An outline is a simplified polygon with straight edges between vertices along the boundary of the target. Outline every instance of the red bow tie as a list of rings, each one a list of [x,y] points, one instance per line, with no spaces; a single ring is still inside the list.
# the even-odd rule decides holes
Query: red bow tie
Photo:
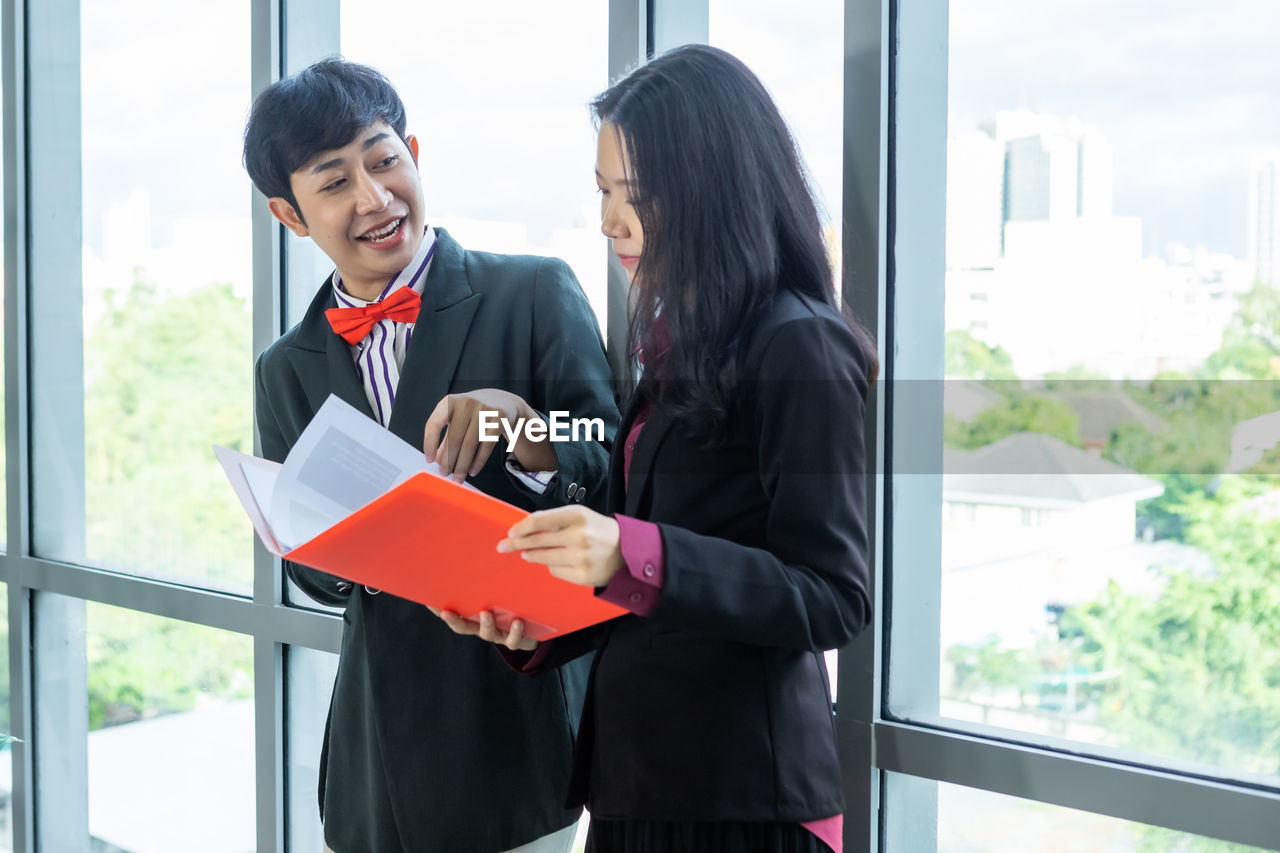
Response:
[[[409,287],[405,286],[397,289],[383,300],[363,306],[327,309],[326,316],[334,331],[351,345],[355,345],[367,335],[377,323],[384,319],[402,323],[416,322],[421,302],[419,294]]]

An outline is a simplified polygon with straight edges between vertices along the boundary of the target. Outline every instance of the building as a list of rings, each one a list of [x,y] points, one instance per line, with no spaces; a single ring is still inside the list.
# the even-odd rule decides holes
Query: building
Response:
[[[1248,256],[1258,282],[1280,286],[1280,149],[1254,158],[1250,166],[1247,219],[1247,236]]]
[[[1004,148],[1003,216],[1004,222],[1034,220],[1057,221],[1083,217],[1092,218],[1109,217],[1112,213],[1113,156],[1111,147],[1100,129],[1082,122],[1078,118],[1041,114],[1021,110],[996,112],[995,138]]]

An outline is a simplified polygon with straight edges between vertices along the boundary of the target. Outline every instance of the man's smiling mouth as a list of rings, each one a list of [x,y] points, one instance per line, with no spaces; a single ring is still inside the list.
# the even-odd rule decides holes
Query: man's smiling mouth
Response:
[[[373,243],[384,242],[396,236],[403,224],[405,218],[401,217],[375,230],[366,233],[357,238],[362,241]]]

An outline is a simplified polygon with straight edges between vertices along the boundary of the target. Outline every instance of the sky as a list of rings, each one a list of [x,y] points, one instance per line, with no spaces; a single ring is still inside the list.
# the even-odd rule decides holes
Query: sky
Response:
[[[1075,116],[1102,128],[1115,150],[1115,213],[1143,218],[1145,249],[1151,253],[1174,241],[1244,257],[1249,158],[1269,148],[1280,148],[1280,63],[1275,60],[1280,22],[1280,3],[1275,0],[1221,0],[1212,4],[1193,0],[1034,0],[950,0],[949,121],[953,131],[972,128],[999,109],[1024,107],[1037,112]]]
[[[949,97],[951,130],[967,129],[1007,107],[1070,115],[1101,126],[1115,149],[1115,213],[1143,217],[1149,252],[1175,240],[1243,257],[1248,156],[1280,144],[1280,64],[1270,58],[1280,23],[1278,0],[1165,1],[1125,0],[952,0]],[[607,4],[593,0],[565,0],[550,5],[498,0],[485,4],[413,4],[399,9],[393,25],[363,4],[345,3],[341,17],[343,53],[385,68],[405,94],[411,122],[436,166],[425,177],[430,206],[467,216],[524,220],[536,242],[558,227],[594,227],[593,138],[586,102],[607,85]],[[185,216],[246,216],[251,189],[240,165],[240,135],[249,103],[249,4],[204,0],[85,0],[82,4],[85,239],[99,248],[102,210],[140,185],[151,193],[153,243],[164,246],[176,219]],[[759,72],[793,126],[829,214],[840,216],[842,5],[838,0],[797,0],[785,6],[762,0],[710,0],[710,41],[733,51]]]

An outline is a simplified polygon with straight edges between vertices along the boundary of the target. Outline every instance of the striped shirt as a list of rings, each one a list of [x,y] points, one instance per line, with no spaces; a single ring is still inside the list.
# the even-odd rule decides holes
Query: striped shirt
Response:
[[[415,327],[415,323],[401,323],[385,319],[375,324],[366,336],[350,348],[354,362],[373,412],[384,427],[389,425],[401,371]],[[334,295],[339,307],[360,307],[380,301],[400,287],[409,287],[422,297],[436,246],[436,231],[428,226],[420,247],[409,265],[390,280],[376,300],[368,301],[352,296],[343,289],[339,272],[335,269],[331,279]],[[543,494],[557,472],[553,471],[528,472],[520,466],[512,454],[507,454],[506,468],[526,488],[538,494]]]
[[[371,407],[381,424],[387,426],[390,420],[400,373],[415,324],[383,319],[374,325],[368,334],[350,349]],[[421,245],[410,264],[390,280],[376,300],[368,301],[352,296],[342,288],[340,273],[335,269],[332,278],[333,291],[339,307],[360,307],[380,301],[401,287],[409,287],[421,297],[436,244],[435,229],[428,228]]]

